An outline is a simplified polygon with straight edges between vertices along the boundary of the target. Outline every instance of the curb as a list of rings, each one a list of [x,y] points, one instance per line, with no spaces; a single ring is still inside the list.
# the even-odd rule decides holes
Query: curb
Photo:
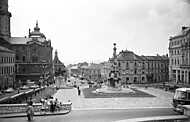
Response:
[[[63,115],[67,114],[71,112],[69,109],[68,111],[60,112],[56,113],[55,111],[55,113],[51,113],[41,114],[39,113],[33,115],[35,116],[52,116],[59,115]],[[3,115],[0,115],[0,118],[15,118],[22,117],[26,117],[26,114],[24,113],[20,114],[15,115],[17,114],[13,115],[15,114],[11,114],[5,115],[7,114]]]
[[[186,120],[190,119],[186,116],[182,115],[172,115],[170,116],[161,116],[149,117],[139,118],[129,119],[114,121],[117,122],[146,122],[147,120],[147,122],[151,121],[155,121],[170,120]]]
[[[73,106],[72,110],[76,111],[85,110],[130,110],[143,109],[171,109],[174,107],[133,107],[129,108],[131,107],[125,108],[126,107],[122,108],[113,108],[115,107],[111,108],[74,108]]]

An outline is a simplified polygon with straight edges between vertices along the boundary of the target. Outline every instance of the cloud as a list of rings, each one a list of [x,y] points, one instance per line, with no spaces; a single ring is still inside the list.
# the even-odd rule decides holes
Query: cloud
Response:
[[[108,59],[112,54],[112,46],[113,42],[116,42],[118,47],[118,51],[128,48],[138,54],[153,55],[158,53],[163,54],[168,52],[168,37],[178,32],[181,30],[181,26],[185,25],[189,25],[190,19],[190,0],[93,0],[54,0],[54,3],[50,0],[10,0],[10,10],[14,16],[11,19],[12,27],[11,25],[12,33],[15,36],[26,35],[28,32],[28,28],[33,28],[35,24],[36,19],[38,19],[41,30],[47,37],[52,39],[52,45],[58,50],[60,58],[66,63],[79,60],[101,60],[103,61]]]

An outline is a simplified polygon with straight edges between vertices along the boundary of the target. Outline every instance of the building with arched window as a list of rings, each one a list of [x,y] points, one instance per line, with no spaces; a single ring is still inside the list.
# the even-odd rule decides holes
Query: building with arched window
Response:
[[[14,52],[11,50],[5,47],[0,46],[0,85],[1,83],[0,88],[0,90],[4,90],[10,87],[14,87],[15,77],[15,52]]]
[[[186,84],[190,84],[190,27],[182,27],[182,29],[180,33],[175,36],[170,37],[169,42],[169,57],[170,61],[169,66],[169,77],[170,81],[178,83]]]
[[[45,35],[44,34],[40,32],[40,29],[37,21],[33,31],[31,32],[30,28],[29,31],[28,37],[12,37],[9,39],[9,43],[10,43],[12,48],[16,53],[16,65],[15,63],[16,79],[17,83],[27,84],[26,83],[26,81],[33,81],[39,84],[39,81],[43,80],[46,83],[52,80],[50,80],[53,76],[53,72],[52,55],[52,51],[53,49],[51,45],[51,41],[46,39]]]
[[[158,56],[139,56],[133,52],[128,50],[123,51],[123,49],[117,56],[117,63],[119,68],[120,76],[122,84],[135,83],[150,83],[163,82],[167,82],[168,80],[168,71],[169,59],[167,55],[162,56],[156,55]],[[113,62],[113,60],[114,59],[110,58],[109,62]]]

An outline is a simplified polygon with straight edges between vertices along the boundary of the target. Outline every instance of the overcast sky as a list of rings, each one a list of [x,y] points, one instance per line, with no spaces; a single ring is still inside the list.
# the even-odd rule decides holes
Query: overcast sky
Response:
[[[37,19],[42,33],[44,33],[48,39],[51,39],[53,48],[58,50],[59,57],[63,63],[67,64],[85,61],[90,62],[96,62],[107,61],[109,57],[111,57],[113,52],[112,50],[114,41],[117,44],[118,52],[127,49],[132,51],[139,55],[154,55],[158,54],[162,55],[168,53],[169,36],[175,35],[181,31],[181,26],[190,26],[190,2],[187,0],[9,0],[9,10],[12,14],[11,21],[11,31],[12,37],[27,36],[29,27],[33,30]]]

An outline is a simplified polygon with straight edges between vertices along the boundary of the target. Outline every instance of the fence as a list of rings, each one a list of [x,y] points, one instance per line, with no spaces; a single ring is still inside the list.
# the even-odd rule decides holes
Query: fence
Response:
[[[26,112],[27,104],[0,104],[0,114],[4,114],[19,113],[24,113]],[[63,110],[67,110],[71,111],[72,107],[72,103],[70,102],[66,103],[64,103],[62,104],[60,109]],[[36,112],[40,112],[41,110],[41,108],[42,104],[40,103],[34,103],[33,105],[35,113]]]

